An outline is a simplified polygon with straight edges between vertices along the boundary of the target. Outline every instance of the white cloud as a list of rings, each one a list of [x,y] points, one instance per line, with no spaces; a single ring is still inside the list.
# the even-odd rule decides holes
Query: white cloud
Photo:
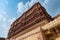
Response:
[[[7,17],[6,12],[4,11],[0,11],[0,21],[5,21]]]
[[[43,1],[46,3],[48,3],[48,0]]]
[[[29,1],[25,4],[24,9],[25,7],[24,12],[28,10],[29,8],[29,4],[30,2]]]
[[[8,25],[6,21],[7,17],[7,16],[5,11],[1,11],[0,9],[0,25],[1,23],[0,28],[0,34],[3,34],[1,35],[0,36],[2,37],[6,37],[7,35],[6,36],[8,28],[7,25]]]
[[[31,2],[29,4],[30,7],[34,5],[32,4],[34,4],[40,1],[41,0],[31,0]]]
[[[15,18],[10,18],[12,19],[6,20],[11,24],[17,19]]]
[[[2,28],[3,32],[1,32],[5,35],[2,36],[7,37],[8,36],[8,32],[10,28],[10,25],[14,22],[16,18],[9,18],[11,19],[7,19],[4,23],[3,21]]]
[[[20,13],[23,13],[24,9],[24,5],[21,1],[21,3],[18,3],[18,11],[16,12]]]
[[[29,6],[29,2],[27,2],[24,6],[23,2],[19,2],[17,8],[18,8],[17,11],[19,13],[18,16],[19,14],[22,15],[22,13],[23,13],[28,10]]]
[[[0,37],[7,37],[8,31],[10,27],[11,23],[16,19],[14,17],[12,18],[9,17],[5,11],[0,11],[0,35],[1,33]]]
[[[26,2],[25,6],[23,3],[24,2],[19,2],[17,6],[18,9],[17,10],[18,14],[19,12],[21,16],[25,11],[26,11],[34,4],[37,2],[39,2],[39,0],[31,0],[31,2],[27,1],[29,2]]]

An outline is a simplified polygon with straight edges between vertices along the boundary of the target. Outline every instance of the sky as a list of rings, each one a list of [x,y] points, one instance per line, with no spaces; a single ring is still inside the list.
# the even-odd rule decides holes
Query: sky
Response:
[[[37,3],[38,2],[45,8],[48,13],[49,14],[53,17],[59,14],[60,12],[60,0],[0,0],[0,37],[3,37],[7,38],[7,36],[10,26],[12,23],[14,21],[25,12],[30,8],[34,5],[33,4]]]

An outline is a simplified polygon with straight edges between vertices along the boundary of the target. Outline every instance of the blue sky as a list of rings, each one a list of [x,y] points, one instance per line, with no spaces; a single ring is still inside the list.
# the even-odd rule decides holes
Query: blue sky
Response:
[[[60,13],[60,0],[0,0],[0,37],[5,37],[6,39],[8,32],[8,31],[12,22],[20,16],[26,11],[30,8],[31,8],[32,5],[37,2],[40,2],[42,6],[44,6],[47,12],[53,17]]]

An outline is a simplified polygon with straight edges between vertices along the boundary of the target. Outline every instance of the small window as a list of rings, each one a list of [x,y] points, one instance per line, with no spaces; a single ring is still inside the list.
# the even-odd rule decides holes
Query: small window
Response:
[[[38,9],[41,10],[40,6]]]
[[[40,13],[41,16],[44,14]]]

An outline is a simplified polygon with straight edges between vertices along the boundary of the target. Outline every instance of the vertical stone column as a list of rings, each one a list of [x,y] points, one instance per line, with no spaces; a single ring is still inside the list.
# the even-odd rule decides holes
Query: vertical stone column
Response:
[[[41,28],[40,26],[40,35],[39,33],[40,37],[39,35],[39,40],[46,40],[45,36],[42,29]]]

